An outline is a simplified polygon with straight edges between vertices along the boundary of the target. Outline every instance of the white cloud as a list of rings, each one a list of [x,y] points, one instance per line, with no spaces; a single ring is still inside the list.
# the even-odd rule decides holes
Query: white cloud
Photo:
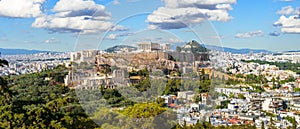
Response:
[[[287,17],[285,16],[281,16],[278,21],[277,20],[274,24],[274,26],[278,26],[281,27],[281,31],[285,33],[296,33],[300,34],[300,19],[299,15],[295,15]]]
[[[82,1],[84,0],[62,0],[58,1],[53,9],[53,11],[58,12],[72,11],[89,10],[99,10],[104,11],[105,7],[102,5],[97,5],[94,1],[90,0]]]
[[[109,30],[109,29],[113,31],[121,30],[125,30],[127,29],[121,26],[114,26],[114,24],[108,21],[98,20],[96,20],[92,19],[92,16],[87,16],[67,17],[59,17],[55,15],[50,15],[52,16],[45,16],[36,18],[35,22],[31,25],[34,27],[39,28],[45,28],[51,31],[56,32],[80,32],[83,34],[92,33],[96,33],[100,31],[104,31]]]
[[[233,10],[233,9],[230,4],[218,4],[220,5],[216,5],[217,10],[218,9],[227,10]]]
[[[148,16],[147,20],[149,23],[149,28],[154,29],[158,28],[163,29],[175,29],[184,28],[190,25],[195,24],[202,23],[204,20],[221,21],[223,22],[231,20],[233,18],[228,14],[228,10],[232,10],[231,4],[235,4],[237,0],[181,0],[161,0],[165,3],[165,7],[161,7],[156,10],[151,14]]]
[[[120,4],[119,0],[114,0],[113,3],[115,5],[116,5]]]
[[[298,7],[295,9],[292,8],[294,7],[288,6],[281,9],[284,10],[284,8],[289,11],[282,11],[282,15],[283,14],[273,25],[281,28],[281,32],[286,33],[295,33],[300,34],[300,7]]]
[[[296,14],[294,15],[300,15],[300,7],[298,7],[296,8],[294,13]]]
[[[104,38],[110,40],[115,40],[120,37],[124,37],[129,36],[135,34],[132,32],[125,32],[127,33],[115,34],[110,34]]]
[[[213,8],[217,5],[222,4],[232,4],[236,3],[236,0],[162,0],[165,4],[166,7],[173,8],[177,8],[192,7],[205,8],[209,7],[209,6]]]
[[[36,18],[36,19],[32,25],[33,27],[38,28],[45,28],[51,31],[56,32],[67,32],[87,34],[88,33],[95,33],[108,30],[116,31],[121,30],[126,30],[126,28],[121,26],[114,25],[113,23],[108,20],[112,19],[110,17],[110,13],[109,13],[105,11],[105,7],[102,5],[97,4],[92,0],[59,0],[61,1],[57,2],[53,9],[54,14],[48,15],[44,15],[40,17]]]
[[[224,36],[220,36],[222,35],[218,36],[212,36],[208,38],[217,39],[222,39],[226,37]]]
[[[98,4],[97,4],[92,0],[61,0],[57,2],[53,9],[54,12],[59,12],[66,16],[80,16],[84,15],[93,16],[109,16],[110,14],[106,12],[105,11],[105,6]]]
[[[42,4],[46,1],[44,0],[0,0],[0,16],[8,17],[21,18],[27,18],[40,16],[42,13]]]
[[[270,36],[277,36],[275,37],[280,36],[280,33],[276,31],[269,33]]]
[[[56,43],[60,43],[60,40],[57,39],[53,37],[51,37],[51,38],[43,41],[43,43],[50,44]]]
[[[106,39],[112,40],[116,40],[118,37],[118,35],[116,34],[111,34],[107,36]]]
[[[254,31],[243,33],[237,33],[235,36],[235,38],[249,38],[253,37],[262,36],[264,35],[264,32],[260,30],[256,30],[258,31]]]
[[[173,44],[179,43],[182,43],[183,41],[177,38],[171,38],[165,42]]]
[[[282,9],[276,12],[277,14],[284,15],[289,15],[295,12],[294,11],[294,10],[292,6],[285,6],[287,7],[282,7]]]

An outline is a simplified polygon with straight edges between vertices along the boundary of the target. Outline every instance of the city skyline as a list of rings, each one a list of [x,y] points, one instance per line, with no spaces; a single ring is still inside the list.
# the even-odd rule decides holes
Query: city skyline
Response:
[[[0,3],[0,17],[1,21],[0,30],[0,42],[1,48],[30,49],[52,51],[70,51],[95,48],[104,49],[116,45],[123,44],[132,45],[140,41],[151,41],[163,43],[171,43],[175,44],[195,40],[205,44],[236,48],[266,49],[272,51],[277,51],[300,50],[297,42],[300,37],[300,1],[292,0],[254,0],[250,1],[242,0],[219,0],[215,1],[203,0],[185,0],[181,1],[177,0],[154,0],[150,1],[142,0],[67,0],[54,1],[44,0],[28,0],[24,1],[14,0],[2,0]]]

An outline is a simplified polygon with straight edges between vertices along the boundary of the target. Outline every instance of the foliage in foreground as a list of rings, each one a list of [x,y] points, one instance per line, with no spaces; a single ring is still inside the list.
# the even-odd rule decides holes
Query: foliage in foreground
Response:
[[[136,104],[133,106],[129,107],[123,111],[121,111],[121,113],[132,118],[145,118],[154,117],[158,115],[167,110],[167,109],[162,107],[158,104],[154,103],[144,103],[140,104]]]
[[[0,128],[55,128],[59,129],[64,128],[94,128],[98,127],[85,113],[78,102],[74,90],[71,90],[67,87],[63,86],[63,79],[66,73],[66,69],[63,67],[57,67],[56,69],[43,72],[17,76],[1,77],[1,86],[0,90],[2,94],[0,98]],[[44,79],[49,78],[51,79]]]

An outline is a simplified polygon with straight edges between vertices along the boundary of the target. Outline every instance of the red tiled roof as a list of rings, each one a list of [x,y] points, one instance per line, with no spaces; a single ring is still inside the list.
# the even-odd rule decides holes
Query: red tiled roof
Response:
[[[244,125],[245,123],[245,125],[250,124],[254,124],[254,122],[252,121],[245,121]]]
[[[173,108],[178,108],[182,107],[173,103],[172,103],[168,105],[170,106],[168,107]]]
[[[241,120],[236,119],[232,119],[234,118],[230,119],[227,121],[231,124],[236,124]]]

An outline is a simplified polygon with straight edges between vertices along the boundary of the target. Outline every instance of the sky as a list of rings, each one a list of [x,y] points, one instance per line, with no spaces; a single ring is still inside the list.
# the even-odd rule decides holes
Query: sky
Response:
[[[163,44],[169,43],[175,45],[190,41],[195,40],[203,44],[235,48],[240,48],[263,49],[275,51],[300,50],[300,0],[0,0],[0,48],[8,48],[37,50],[58,51],[62,52],[92,49],[98,49],[102,50],[115,45],[129,45],[134,46],[139,42],[155,42]]]

